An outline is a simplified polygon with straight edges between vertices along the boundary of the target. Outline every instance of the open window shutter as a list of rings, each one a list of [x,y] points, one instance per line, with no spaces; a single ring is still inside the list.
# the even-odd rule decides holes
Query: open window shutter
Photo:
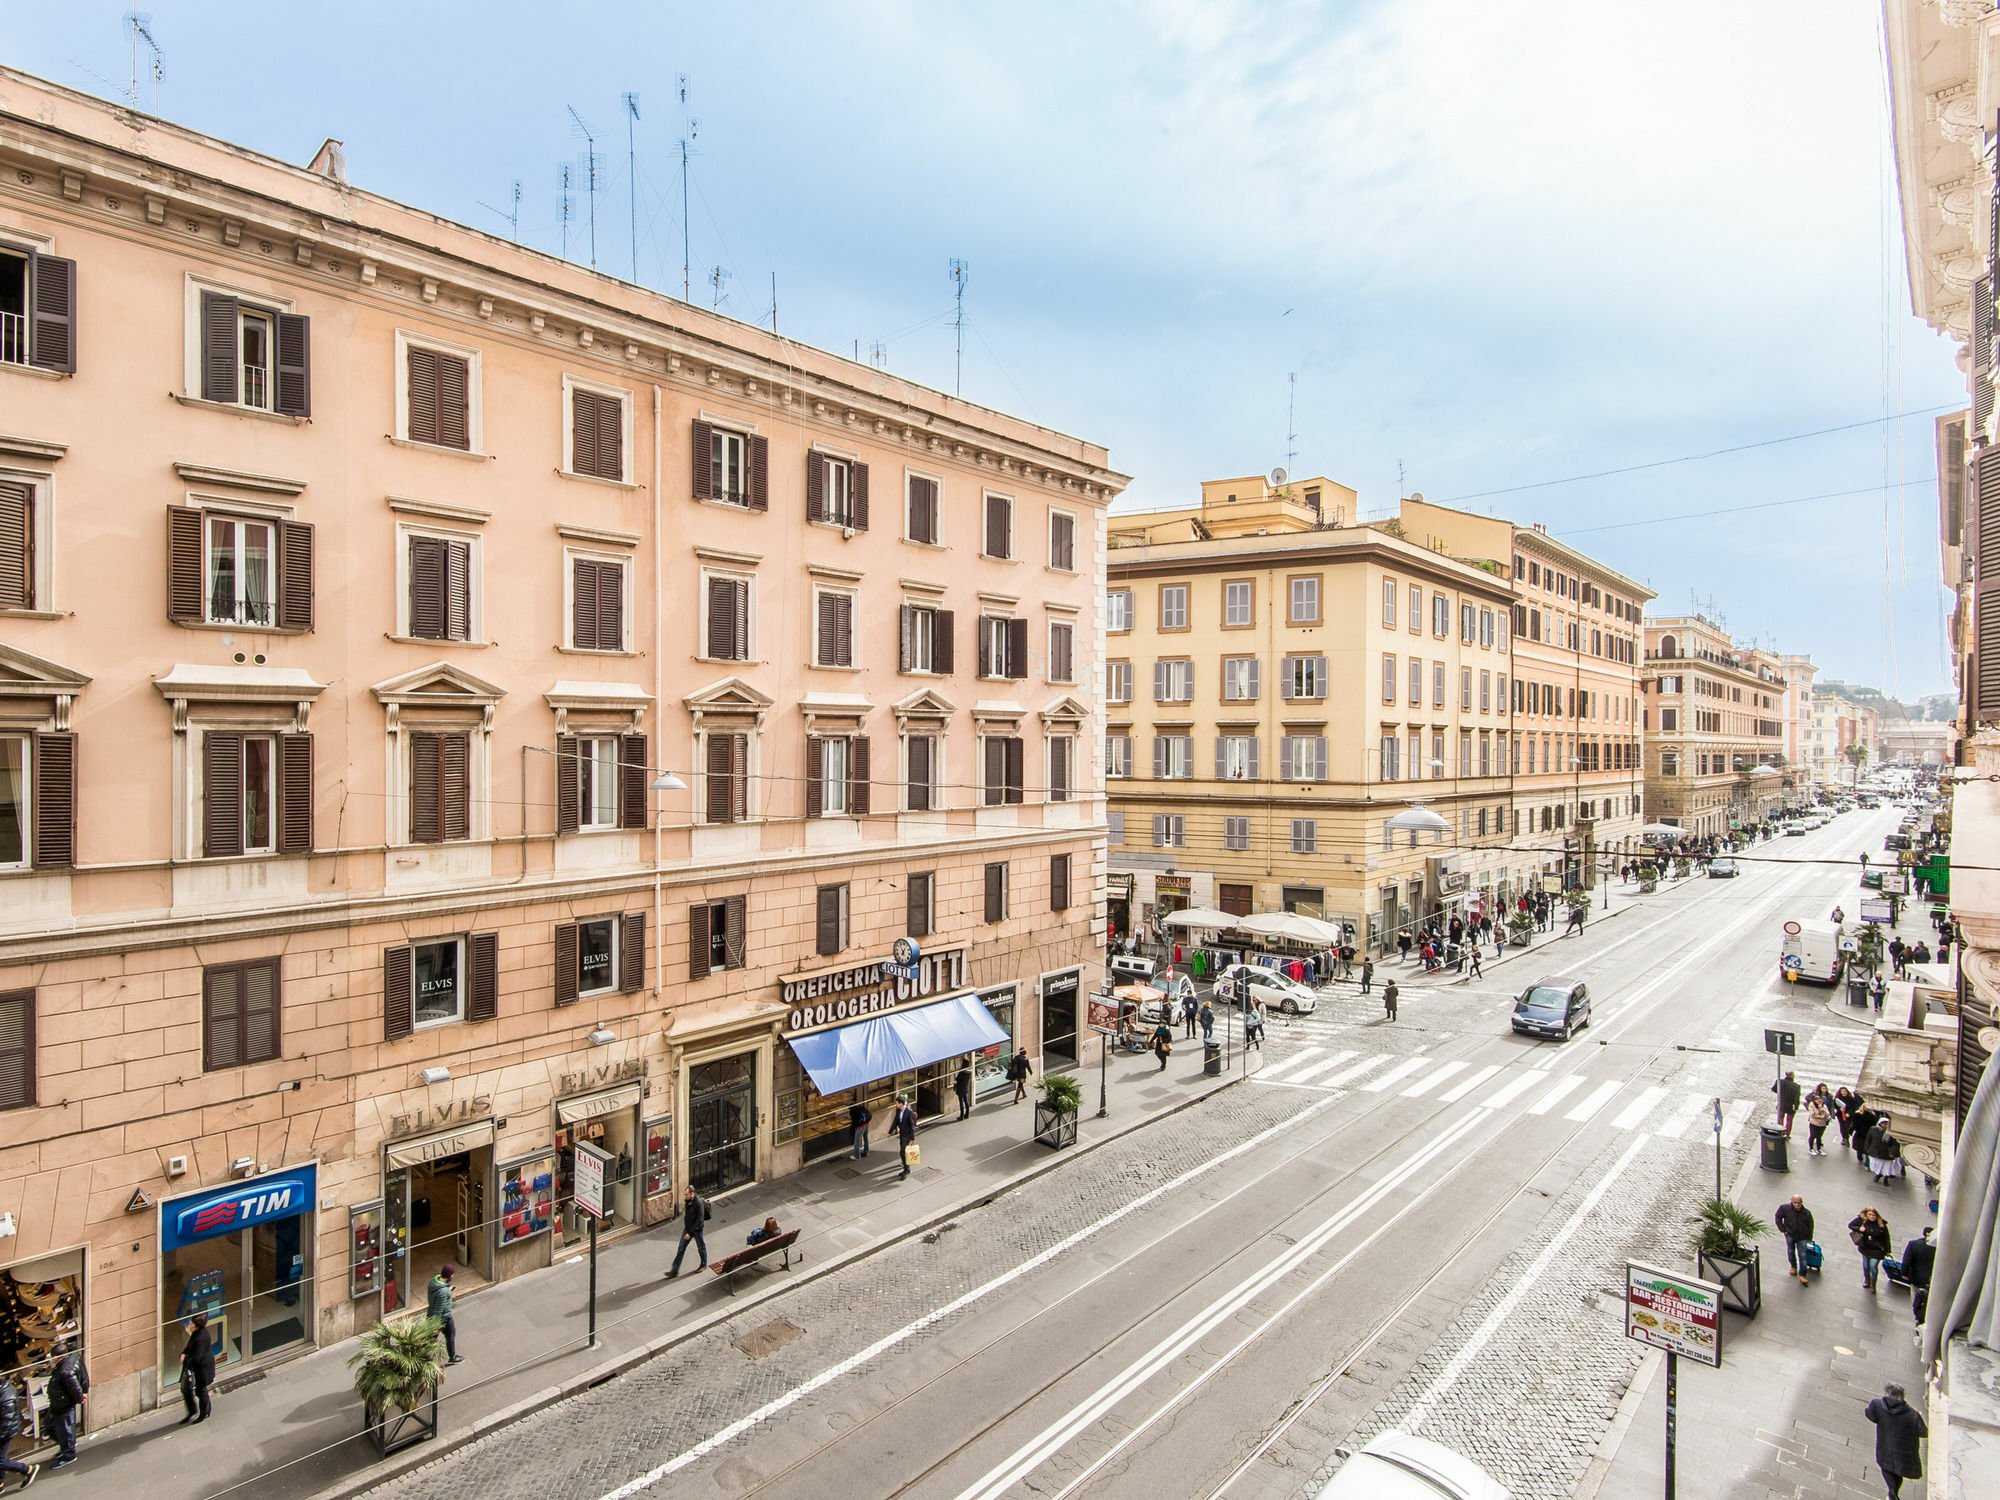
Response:
[[[313,744],[310,732],[279,735],[280,815],[278,833],[278,852],[289,854],[308,853],[313,847]]]
[[[820,817],[823,811],[824,741],[817,737],[808,737],[807,817]]]
[[[300,315],[280,313],[276,316],[276,364],[275,409],[281,414],[309,417],[311,404],[309,318]]]
[[[32,322],[30,342],[30,363],[39,368],[68,373],[75,372],[77,348],[76,266],[73,260],[38,253],[31,254],[29,269]]]
[[[243,1062],[242,994],[244,969],[240,964],[207,966],[203,973],[203,1068],[207,1071],[236,1067]]]
[[[737,596],[731,579],[711,578],[707,581],[708,595],[708,634],[707,653],[711,658],[731,660],[738,658],[738,631],[736,609]]]
[[[412,731],[409,736],[411,775],[411,841],[418,843],[434,843],[440,840],[440,735],[431,732]]]
[[[900,624],[899,645],[899,672],[907,673],[912,670],[914,606],[905,604],[900,607],[899,620]],[[4,487],[0,487],[0,505],[5,503]]]
[[[725,899],[725,954],[727,966],[733,969],[744,967],[747,961],[747,896],[737,895]]]
[[[1975,474],[1975,511],[1968,531],[1974,580],[1974,657],[1968,694],[1975,719],[1986,719],[2000,714],[2000,447],[1989,446],[1978,451]]]
[[[468,1022],[492,1020],[497,1016],[498,961],[497,955],[498,937],[496,933],[472,934],[468,942],[469,987],[465,1014]]]
[[[451,540],[444,544],[445,576],[447,613],[445,623],[446,630],[445,639],[467,641],[470,637],[470,543]]]
[[[749,481],[750,491],[748,508],[757,511],[768,511],[768,439],[759,435],[752,435],[746,438],[748,453]]]
[[[1312,658],[1315,693],[1313,697],[1324,698],[1328,694],[1327,671],[1327,657],[1320,655]]]
[[[1328,741],[1326,736],[1318,736],[1313,738],[1314,758],[1313,779],[1324,781],[1327,776],[1327,753]],[[1415,775],[1415,767],[1411,767],[1412,775]]]
[[[1153,740],[1153,758],[1154,764],[1153,775],[1155,779],[1164,779],[1167,774],[1167,737],[1156,735]]]
[[[1155,702],[1164,702],[1168,700],[1168,663],[1156,661],[1154,665],[1154,678],[1153,695]]]
[[[168,619],[178,623],[199,623],[203,621],[202,512],[189,507],[168,506]]]
[[[445,542],[435,538],[414,536],[408,540],[408,558],[410,601],[409,634],[416,639],[445,639]]]
[[[435,444],[440,441],[438,417],[439,405],[439,356],[430,349],[411,347],[406,352],[408,404],[407,421],[408,437],[411,441]]]
[[[441,779],[440,816],[442,837],[448,841],[469,838],[469,737],[463,733],[440,736],[440,769]]]
[[[691,492],[694,499],[713,499],[713,427],[705,421],[696,420],[692,424],[692,462]]]
[[[411,1036],[414,1028],[414,949],[408,945],[397,945],[384,950],[384,975],[383,1012],[385,1041],[393,1041]]]
[[[38,733],[33,736],[34,816],[33,866],[37,868],[69,868],[75,864],[77,786],[75,759],[76,736],[68,733]]]
[[[210,857],[239,855],[243,852],[242,833],[243,815],[242,792],[243,735],[236,733],[210,732],[203,734],[203,854]]]
[[[201,398],[205,400],[234,404],[239,401],[239,357],[238,353],[239,301],[235,297],[202,292],[200,302],[201,334],[200,359]]]
[[[691,903],[689,910],[689,979],[694,980],[705,978],[710,972],[711,930],[711,908],[708,902]]]
[[[608,480],[623,482],[625,475],[622,450],[624,400],[600,395],[597,402],[597,432],[596,443],[598,464],[597,475]]]
[[[35,608],[32,505],[34,493],[26,484],[0,481],[0,608],[30,609]]]
[[[1012,679],[1024,679],[1028,674],[1028,622],[1024,617],[1007,621],[1008,641],[1008,677]]]
[[[459,449],[469,449],[469,405],[468,401],[469,363],[465,359],[449,356],[439,356],[437,362],[438,386],[438,444]]]
[[[853,663],[853,598],[849,594],[833,595],[833,602],[836,627],[836,649],[835,664],[850,667]]]
[[[277,618],[280,629],[308,631],[314,628],[314,528],[311,524],[282,520],[277,528],[279,576]]]
[[[808,522],[822,522],[826,520],[825,487],[827,461],[822,454],[809,451],[806,455],[806,484],[807,516]]]
[[[852,524],[856,530],[866,531],[869,524],[869,500],[868,465],[856,462],[850,465],[851,481],[851,508]]]
[[[577,738],[570,736],[558,736],[556,748],[556,773],[557,779],[556,830],[558,834],[575,833],[580,827],[580,783]]]
[[[1217,736],[1214,741],[1215,749],[1215,779],[1221,780],[1226,778],[1226,756],[1227,738],[1223,736]]]
[[[1018,804],[1023,801],[1024,781],[1024,742],[1020,737],[1006,739],[1006,801],[1010,804]]]
[[[860,816],[871,812],[871,757],[870,738],[866,736],[855,736],[850,743],[850,778],[848,804],[850,812]]]
[[[579,997],[580,984],[579,929],[575,923],[557,924],[554,930],[554,1006],[563,1007],[575,1003]]]
[[[572,567],[572,645],[577,650],[598,649],[598,572],[596,563],[585,559],[573,559]]]
[[[642,912],[624,914],[620,920],[619,989],[625,993],[636,993],[645,987],[646,967],[646,915]]]
[[[648,752],[648,736],[641,734],[627,734],[619,738],[619,772],[620,828],[642,829],[647,826],[649,779]]]
[[[1246,700],[1256,701],[1260,695],[1261,661],[1252,657],[1247,662]]]
[[[1261,738],[1254,736],[1248,739],[1248,753],[1247,778],[1253,780],[1261,780]]]
[[[600,399],[594,392],[573,389],[572,394],[572,472],[587,475],[599,475],[597,407]]]
[[[935,670],[942,675],[951,675],[955,669],[955,611],[937,610],[934,614],[933,650]]]

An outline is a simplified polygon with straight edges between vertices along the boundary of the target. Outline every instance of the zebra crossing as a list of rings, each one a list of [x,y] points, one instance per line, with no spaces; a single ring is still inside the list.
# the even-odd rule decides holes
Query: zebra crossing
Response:
[[[1269,1086],[1331,1091],[1342,1089],[1496,1110],[1514,1107],[1524,1116],[1554,1116],[1579,1125],[1607,1115],[1610,1129],[1622,1132],[1640,1131],[1666,1140],[1706,1137],[1713,1129],[1714,1095],[1671,1086],[1573,1073],[1555,1077],[1549,1069],[1514,1065],[1481,1065],[1423,1054],[1399,1058],[1391,1054],[1362,1056],[1359,1050],[1309,1045],[1252,1075],[1252,1081]],[[1724,1146],[1734,1146],[1764,1100],[1723,1100],[1721,1137]]]

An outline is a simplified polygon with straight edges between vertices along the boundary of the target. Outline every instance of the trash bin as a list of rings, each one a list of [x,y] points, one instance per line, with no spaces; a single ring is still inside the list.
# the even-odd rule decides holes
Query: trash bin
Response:
[[[1788,1154],[1789,1138],[1783,1128],[1767,1125],[1760,1128],[1760,1167],[1766,1171],[1789,1172]]]
[[[1845,982],[1848,1002],[1851,1006],[1864,1007],[1868,1004],[1868,984],[1867,979],[1850,975]]]
[[[1222,1045],[1214,1041],[1204,1041],[1204,1074],[1213,1077],[1220,1076],[1222,1069]]]

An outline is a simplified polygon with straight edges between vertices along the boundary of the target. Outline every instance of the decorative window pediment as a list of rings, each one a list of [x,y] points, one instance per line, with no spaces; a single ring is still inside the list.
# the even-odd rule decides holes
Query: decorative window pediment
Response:
[[[569,716],[574,713],[596,716],[626,714],[630,715],[630,728],[636,732],[643,727],[644,715],[653,702],[652,696],[636,685],[614,682],[557,681],[543,698],[556,713],[558,735],[567,733]]]
[[[302,668],[223,664],[219,665],[176,663],[170,672],[154,680],[155,689],[173,705],[175,732],[185,732],[190,703],[207,704],[291,706],[293,732],[304,732],[310,707],[327,684],[315,682]]]
[[[693,716],[698,728],[705,717],[749,718],[760,727],[764,717],[775,701],[741,678],[731,677],[720,680],[684,697],[683,703]]]
[[[1077,727],[1088,721],[1090,716],[1088,708],[1071,696],[1065,695],[1043,706],[1038,715],[1044,725],[1052,727]]]
[[[892,711],[900,724],[914,720],[931,721],[948,719],[957,713],[955,705],[931,689],[921,689],[892,704]]]
[[[57,732],[67,732],[73,700],[92,679],[65,667],[0,642],[0,713],[15,721],[22,717],[47,720],[47,727]]]
[[[490,729],[493,711],[506,690],[452,664],[440,661],[377,683],[371,689],[387,712],[390,729],[394,732],[403,713],[430,710],[479,710],[482,730]]]

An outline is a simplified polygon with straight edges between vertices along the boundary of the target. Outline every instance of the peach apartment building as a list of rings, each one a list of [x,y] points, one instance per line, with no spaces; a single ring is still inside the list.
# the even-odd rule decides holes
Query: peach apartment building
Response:
[[[988,1087],[1014,1047],[1053,1065],[1077,1056],[1077,1009],[1102,960],[1103,819],[1099,754],[1105,508],[1124,483],[1101,449],[374,196],[348,183],[334,143],[305,170],[0,69],[0,1293],[62,1316],[1,1322],[6,1363],[31,1381],[72,1341],[88,1346],[97,1425],[149,1407],[173,1387],[179,1321],[201,1308],[219,1323],[223,1375],[338,1339],[413,1302],[442,1259],[473,1285],[546,1267],[581,1230],[567,1188],[580,1146],[607,1152],[613,1232],[665,1216],[684,1183],[720,1194],[845,1145],[848,1104],[908,1088],[927,1111],[968,1056]],[[890,1079],[842,1073],[838,1027],[904,1027],[915,1007],[952,1052]]]
[[[1753,648],[1739,648],[1721,627],[1702,615],[1648,618],[1643,678],[1648,816],[1656,821],[1703,836],[1726,837],[1734,825],[1766,817],[1782,799],[1782,772],[1776,763],[1783,758],[1786,736],[1784,701],[1787,689],[1777,658]]]

